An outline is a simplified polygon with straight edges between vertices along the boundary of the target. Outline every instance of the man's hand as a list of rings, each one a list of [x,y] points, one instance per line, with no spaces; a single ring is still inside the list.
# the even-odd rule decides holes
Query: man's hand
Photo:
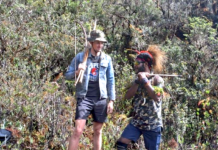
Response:
[[[138,78],[140,82],[142,79],[143,78],[148,78],[150,74],[151,73],[145,72],[139,72],[138,74]]]
[[[80,71],[81,70],[85,70],[87,66],[85,65],[87,64],[81,63],[78,65],[78,70],[76,72],[77,77],[78,76]]]
[[[113,105],[114,101],[112,100],[110,100],[107,107],[107,114],[111,114],[113,111]]]
[[[82,63],[80,63],[78,67],[78,70],[85,70],[86,68],[86,64]]]

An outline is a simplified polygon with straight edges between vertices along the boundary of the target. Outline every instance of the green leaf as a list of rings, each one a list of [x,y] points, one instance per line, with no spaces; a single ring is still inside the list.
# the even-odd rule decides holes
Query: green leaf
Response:
[[[205,93],[208,94],[210,93],[210,90],[206,90]]]

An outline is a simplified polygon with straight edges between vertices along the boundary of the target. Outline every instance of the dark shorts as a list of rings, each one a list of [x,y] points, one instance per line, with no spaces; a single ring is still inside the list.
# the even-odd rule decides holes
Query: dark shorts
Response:
[[[75,118],[76,120],[80,119],[84,119],[86,120],[89,115],[92,114],[94,123],[95,122],[99,122],[101,123],[106,122],[107,118],[107,99],[94,100],[84,97],[86,98],[78,98],[77,101],[76,114]]]
[[[142,130],[136,127],[130,123],[130,125],[129,123],[123,132],[121,136],[122,137],[128,139],[132,141],[137,142],[137,141],[142,134],[144,138],[145,148],[149,150],[158,150],[160,144],[161,138],[161,127],[155,128],[157,129],[150,131],[152,130]]]

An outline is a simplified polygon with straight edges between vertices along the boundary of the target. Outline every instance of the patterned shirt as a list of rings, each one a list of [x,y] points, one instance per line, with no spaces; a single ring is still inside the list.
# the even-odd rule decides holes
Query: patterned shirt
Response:
[[[151,97],[149,97],[147,92],[143,85],[139,85],[137,92],[133,100],[133,117],[131,121],[131,125],[132,124],[140,129],[145,130],[152,130],[158,127],[162,127],[163,126],[162,119],[161,110],[162,100],[158,101],[159,102],[154,101]],[[161,87],[162,88],[164,84],[164,82],[162,78],[160,77],[157,79],[159,80],[155,86]],[[154,84],[152,83],[154,82],[150,81],[151,84]]]

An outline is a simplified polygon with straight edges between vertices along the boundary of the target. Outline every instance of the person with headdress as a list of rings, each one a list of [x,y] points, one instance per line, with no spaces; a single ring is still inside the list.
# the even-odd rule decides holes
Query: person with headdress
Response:
[[[65,75],[67,80],[74,80],[75,76],[79,76],[81,70],[85,72],[83,78],[82,83],[78,83],[76,86],[76,94],[77,102],[75,120],[75,128],[71,137],[70,138],[69,143],[68,150],[78,150],[79,140],[85,127],[87,118],[92,113],[93,121],[93,132],[94,130],[93,145],[95,150],[100,150],[102,145],[102,131],[103,123],[106,122],[107,116],[108,113],[112,113],[113,109],[113,105],[115,98],[115,86],[114,71],[112,63],[111,57],[103,52],[102,51],[104,44],[106,42],[105,36],[103,32],[99,30],[92,30],[90,36],[86,39],[90,42],[91,48],[84,52],[81,52],[75,56],[70,65]],[[84,64],[85,55],[87,59]],[[107,98],[109,101],[108,103]]]
[[[145,148],[149,150],[158,150],[160,144],[161,138],[161,130],[163,126],[162,119],[161,111],[163,86],[164,86],[164,82],[163,78],[158,75],[152,76],[153,72],[158,73],[162,72],[163,64],[166,59],[165,53],[159,49],[157,45],[150,45],[146,51],[138,51],[138,54],[136,58],[134,67],[137,77],[132,85],[128,90],[125,95],[125,99],[129,99],[133,98],[133,111],[132,118],[130,122],[124,130],[121,136],[116,143],[117,150],[126,150],[129,143],[133,142],[137,142],[137,141],[142,134],[144,139]]]

